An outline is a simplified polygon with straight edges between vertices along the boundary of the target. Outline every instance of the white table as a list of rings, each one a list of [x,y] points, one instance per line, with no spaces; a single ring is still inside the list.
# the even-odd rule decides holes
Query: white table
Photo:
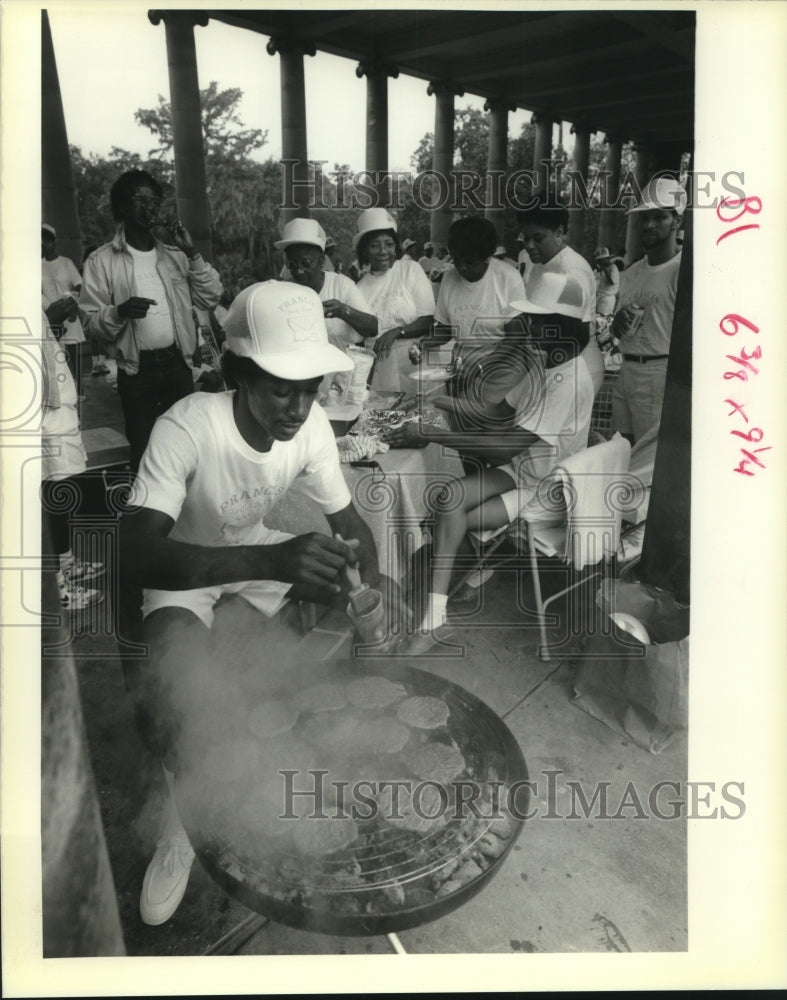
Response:
[[[342,467],[355,507],[372,531],[378,554],[380,570],[399,582],[406,571],[412,554],[422,543],[421,524],[433,500],[444,486],[462,478],[464,474],[461,462],[456,452],[437,443],[421,449],[393,449],[375,458],[384,474],[368,468],[354,468],[344,463]],[[295,534],[302,534],[311,531],[329,532],[326,519],[315,503],[298,491],[297,480],[284,499],[271,510],[265,520],[267,526]]]

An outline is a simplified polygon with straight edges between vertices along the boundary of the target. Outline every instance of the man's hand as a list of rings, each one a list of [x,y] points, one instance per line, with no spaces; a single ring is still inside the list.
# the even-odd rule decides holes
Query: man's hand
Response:
[[[64,296],[49,305],[45,311],[45,313],[50,324],[58,326],[67,321],[75,319],[78,313],[78,305],[74,298],[70,296]]]
[[[378,358],[383,359],[388,356],[394,343],[400,337],[402,330],[401,326],[387,330],[375,340],[373,347],[374,351]]]
[[[408,421],[397,428],[390,430],[382,437],[391,447],[398,448],[420,448],[424,447],[429,443],[428,439],[419,427],[419,422],[413,421]]]
[[[164,229],[171,239],[164,242],[169,242],[191,259],[196,253],[191,236],[179,217],[175,215],[167,219],[154,228]]]
[[[617,312],[612,320],[611,332],[614,337],[619,339],[625,334],[633,318],[634,314],[627,306]]]
[[[325,318],[333,318],[346,319],[347,308],[342,302],[337,299],[328,299],[323,302],[323,312]]]
[[[357,562],[356,549],[359,543],[355,540],[341,541],[315,531],[280,543],[265,547],[266,553],[273,557],[273,567],[269,577],[287,583],[291,583],[300,590],[306,588],[312,594],[321,596],[323,602],[328,603],[343,590],[341,575],[348,564],[353,565]]]
[[[156,300],[132,295],[129,299],[117,306],[118,315],[123,319],[140,319],[145,317],[151,305],[157,305]]]

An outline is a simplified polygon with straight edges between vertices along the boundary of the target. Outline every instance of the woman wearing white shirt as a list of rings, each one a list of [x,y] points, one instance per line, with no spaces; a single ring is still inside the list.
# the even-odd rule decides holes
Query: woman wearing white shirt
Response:
[[[357,286],[364,296],[370,312],[377,316],[380,331],[375,339],[366,339],[366,346],[373,349],[377,357],[372,378],[372,387],[384,389],[400,389],[402,372],[411,368],[407,354],[410,340],[428,333],[433,321],[434,299],[430,283],[420,266],[412,260],[402,260],[395,221],[385,208],[370,208],[361,213],[358,220],[358,232],[355,241],[359,265],[369,265],[369,271],[359,281]]]

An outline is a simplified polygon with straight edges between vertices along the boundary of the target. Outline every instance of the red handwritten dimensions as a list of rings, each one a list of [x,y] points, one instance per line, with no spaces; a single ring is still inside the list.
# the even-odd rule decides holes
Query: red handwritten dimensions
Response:
[[[748,447],[740,446],[741,458],[734,472],[749,477],[754,476],[757,469],[766,468],[763,460],[758,457],[761,453],[771,450],[771,446],[753,447],[763,442],[764,432],[760,427],[751,426],[747,411],[748,401],[740,402],[735,398],[727,398],[723,401],[731,406],[726,416],[734,419],[737,426],[730,430],[730,434],[744,440]],[[750,350],[745,346],[737,345],[737,353],[726,355],[726,359],[733,364],[732,370],[725,371],[723,375],[724,380],[747,383],[758,374],[760,369],[754,362],[762,359],[762,348],[758,343]],[[740,199],[723,198],[716,209],[718,219],[725,224],[736,222],[746,214],[757,215],[762,211],[762,200],[754,195]],[[761,329],[748,319],[736,313],[729,313],[722,318],[719,325],[722,334],[728,337],[737,337],[743,328],[755,335],[759,335]],[[760,229],[759,223],[739,225],[723,233],[716,241],[717,247],[724,239],[748,230]],[[727,213],[728,209],[740,209],[732,214]]]

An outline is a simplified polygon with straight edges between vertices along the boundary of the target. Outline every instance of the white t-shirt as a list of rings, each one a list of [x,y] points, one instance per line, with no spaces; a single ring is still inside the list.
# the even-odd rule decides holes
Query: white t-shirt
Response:
[[[641,324],[633,336],[625,335],[621,338],[619,346],[621,353],[644,356],[669,354],[681,256],[680,252],[663,264],[652,266],[643,258],[622,272],[620,278],[619,310],[631,305],[643,306],[645,310]]]
[[[518,254],[517,265],[524,278],[525,284],[529,279],[530,273],[534,265],[533,264],[527,251],[523,248]],[[521,270],[524,264],[524,271]]]
[[[536,434],[542,439],[513,458],[510,467],[514,470],[522,505],[533,499],[539,481],[548,474],[558,461],[587,447],[594,395],[593,383],[584,358],[580,356],[552,369],[533,370],[517,387],[507,394],[506,401],[515,409],[514,422],[517,426]]]
[[[342,475],[335,438],[324,411],[314,404],[305,423],[290,442],[274,441],[269,453],[259,453],[244,441],[233,417],[233,392],[195,393],[175,403],[155,424],[131,493],[131,503],[164,512],[176,521],[169,537],[180,542],[209,546],[264,544],[269,536],[282,537],[265,526],[264,517],[298,477],[304,477],[298,488],[312,498],[327,515],[346,508],[352,498]]]
[[[150,306],[145,317],[134,321],[135,336],[139,350],[157,350],[171,346],[174,342],[174,329],[165,288],[156,268],[157,255],[155,248],[148,251],[140,251],[128,244],[128,249],[133,259],[135,295],[154,300],[156,304]]]
[[[409,324],[420,316],[430,316],[434,314],[435,303],[431,284],[418,263],[399,259],[388,271],[381,273],[368,272],[359,281],[356,286],[361,292],[367,304],[366,310],[378,318],[378,336],[392,328]],[[401,388],[401,373],[412,368],[407,355],[412,342],[410,338],[403,338],[395,343],[387,358],[376,361],[372,384],[374,388],[397,390]],[[368,337],[364,345],[372,347],[376,339]]]
[[[372,313],[359,287],[350,278],[332,271],[325,271],[323,286],[319,294],[320,300],[324,302],[330,299],[335,299],[361,312]],[[331,343],[340,348],[359,343],[364,339],[345,321],[338,318],[326,318],[325,322]]]
[[[511,303],[524,298],[524,284],[518,272],[502,261],[490,257],[485,274],[478,282],[470,282],[462,278],[454,266],[450,266],[443,277],[435,311],[436,322],[454,328],[453,340],[481,346],[487,342],[490,349],[504,337],[503,326],[507,320],[519,313]]]
[[[59,256],[51,261],[42,258],[42,299],[44,309],[73,290],[81,286],[82,279],[78,270],[70,258]],[[64,330],[59,342],[64,343],[81,343],[85,341],[84,329],[78,316],[73,320],[63,323]]]
[[[582,353],[592,378],[595,392],[600,390],[604,376],[604,363],[602,354],[595,337],[596,293],[596,284],[594,272],[584,257],[570,247],[564,246],[551,260],[544,264],[539,263],[533,264],[527,282],[535,280],[539,273],[571,273],[578,281],[582,288],[582,321],[590,323],[590,340]]]

